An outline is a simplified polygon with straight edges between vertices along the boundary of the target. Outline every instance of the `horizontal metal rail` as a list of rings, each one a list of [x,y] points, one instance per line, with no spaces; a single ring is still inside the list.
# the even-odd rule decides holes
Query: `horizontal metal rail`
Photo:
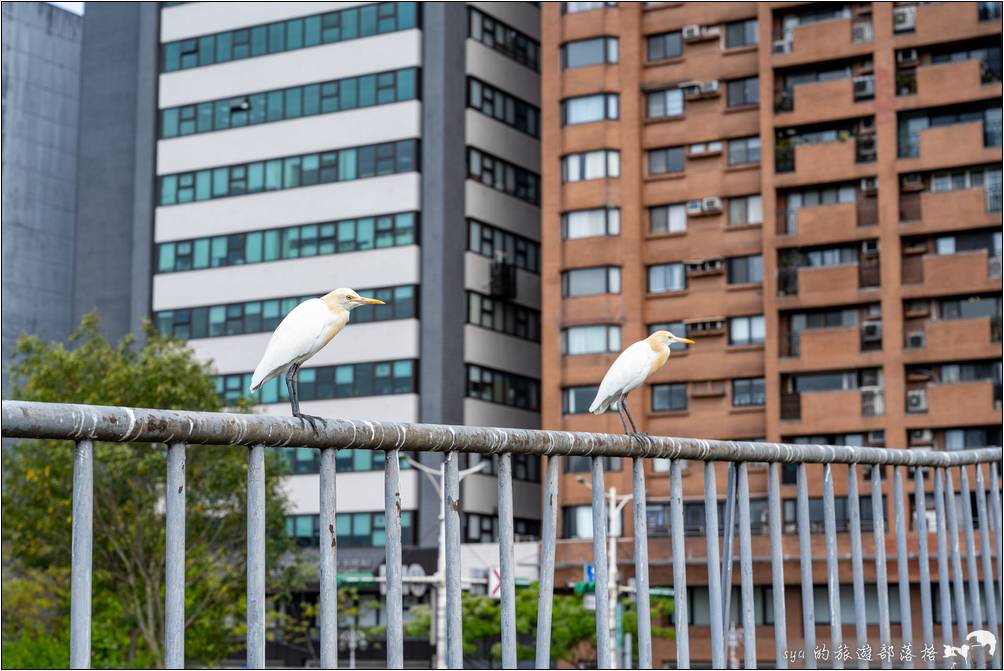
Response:
[[[441,572],[429,579],[447,605],[442,663],[456,669],[463,666],[461,602],[459,453],[499,454],[498,501],[502,605],[501,656],[507,668],[517,665],[511,454],[549,456],[545,469],[535,666],[549,669],[557,525],[558,461],[562,455],[592,456],[593,562],[595,567],[597,666],[604,669],[634,658],[631,650],[618,651],[614,617],[622,589],[618,583],[616,548],[609,534],[616,512],[613,492],[608,503],[604,483],[604,457],[633,457],[634,523],[634,599],[641,621],[637,630],[638,662],[653,665],[648,569],[670,557],[649,557],[644,459],[670,458],[669,517],[677,668],[688,668],[691,657],[687,566],[693,562],[685,542],[681,476],[687,460],[704,461],[704,514],[709,530],[719,526],[714,461],[730,462],[723,533],[708,533],[705,540],[710,613],[710,661],[718,668],[729,658],[751,668],[757,668],[749,462],[770,462],[767,481],[774,619],[774,662],[778,665],[854,667],[841,625],[841,584],[835,520],[834,464],[846,464],[856,646],[867,647],[864,562],[876,573],[878,628],[874,659],[856,658],[857,665],[932,666],[949,647],[965,645],[967,632],[982,628],[984,619],[997,635],[1000,592],[992,577],[994,561],[999,574],[1001,534],[1000,447],[949,452],[784,444],[326,419],[316,432],[296,419],[254,415],[3,401],[2,432],[4,437],[74,440],[70,660],[74,669],[90,666],[94,441],[163,443],[167,449],[165,665],[169,668],[184,667],[185,452],[190,444],[235,445],[248,447],[247,666],[260,669],[265,666],[265,499],[264,448],[290,446],[320,448],[320,663],[325,669],[337,667],[337,589],[335,449],[347,448],[385,451],[387,667],[403,669],[400,450],[445,453],[442,479],[444,556]],[[798,464],[796,522],[805,650],[799,656],[788,650],[784,565],[777,462]],[[826,598],[832,651],[816,644],[813,549],[806,464],[823,464]],[[917,515],[920,639],[916,639],[909,613],[914,584],[909,582],[906,497],[902,466],[912,470],[917,508],[926,511],[925,469],[933,467],[934,531],[924,514]],[[894,534],[902,615],[897,640],[905,649],[916,644],[916,656],[894,658],[885,549]],[[893,465],[891,493],[878,468],[870,468],[870,487],[859,496],[858,465]],[[863,554],[861,512],[871,510],[875,554]],[[1000,650],[985,651],[970,639],[973,655],[966,662],[1000,664]],[[943,635],[936,650],[933,628],[935,575]],[[733,538],[738,538],[739,585],[733,583]],[[932,573],[927,533],[935,533],[936,572]],[[884,525],[886,501],[892,501],[894,524]],[[729,603],[736,586],[740,597],[734,614]],[[960,485],[959,511],[955,499],[955,473]],[[990,464],[988,481],[981,465]]]

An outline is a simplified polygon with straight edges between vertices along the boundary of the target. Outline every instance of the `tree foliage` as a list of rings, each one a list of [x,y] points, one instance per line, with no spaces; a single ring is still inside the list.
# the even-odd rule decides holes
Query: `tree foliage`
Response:
[[[161,444],[95,444],[94,479],[93,605],[93,666],[144,667],[163,663],[165,541],[163,500],[166,477],[165,447]],[[68,627],[71,544],[72,443],[57,441],[21,441],[3,450],[4,617],[3,622],[4,656],[32,649],[40,651],[31,666],[47,665],[58,651],[62,665],[68,661],[65,638]],[[19,341],[12,373],[16,398],[38,401],[215,411],[221,406],[209,370],[182,341],[159,336],[148,324],[142,345],[132,335],[113,345],[101,334],[97,315],[89,314],[70,338],[69,347],[27,336]],[[205,664],[216,663],[240,646],[244,620],[246,548],[246,448],[192,445],[186,452],[186,650],[189,660]],[[289,545],[284,530],[285,499],[277,485],[283,469],[276,455],[269,453],[266,466],[267,562],[272,567]],[[27,607],[10,608],[11,598]]]

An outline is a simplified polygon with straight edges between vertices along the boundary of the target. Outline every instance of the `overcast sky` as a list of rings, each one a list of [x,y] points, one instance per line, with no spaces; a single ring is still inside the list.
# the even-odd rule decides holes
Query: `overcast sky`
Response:
[[[53,5],[74,13],[80,15],[84,14],[84,2],[74,2],[54,1],[49,3]]]

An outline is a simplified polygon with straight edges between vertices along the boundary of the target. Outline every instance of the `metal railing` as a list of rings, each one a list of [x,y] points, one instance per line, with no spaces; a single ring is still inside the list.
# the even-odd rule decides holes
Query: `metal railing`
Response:
[[[399,460],[401,450],[445,453],[446,662],[449,668],[463,667],[458,453],[499,454],[498,474],[501,586],[501,645],[503,667],[516,667],[515,585],[512,528],[511,454],[548,456],[544,484],[535,668],[549,668],[557,522],[558,464],[562,455],[592,456],[593,559],[597,576],[607,576],[607,505],[604,486],[604,457],[633,458],[633,537],[639,668],[653,667],[646,507],[645,459],[671,459],[669,488],[676,657],[678,669],[691,666],[682,475],[688,460],[703,462],[706,529],[719,529],[716,461],[729,463],[722,548],[717,533],[706,536],[712,665],[726,668],[726,632],[733,581],[734,538],[738,538],[740,613],[745,668],[757,668],[749,475],[750,462],[769,462],[767,481],[775,664],[788,668],[779,464],[797,464],[797,512],[801,597],[806,649],[815,647],[812,539],[806,464],[822,464],[828,606],[833,650],[843,649],[834,492],[834,465],[846,464],[856,637],[859,644],[868,643],[857,464],[892,465],[896,560],[899,585],[910,585],[904,469],[912,469],[917,511],[927,511],[925,473],[934,468],[937,583],[932,586],[926,513],[916,516],[921,642],[933,655],[922,663],[932,669],[935,640],[932,587],[939,589],[941,644],[954,646],[953,609],[960,636],[966,625],[998,632],[999,599],[992,576],[1000,574],[1000,557],[990,549],[1001,544],[1000,447],[950,452],[815,445],[800,445],[330,419],[316,433],[295,418],[11,401],[2,401],[2,433],[4,437],[74,440],[70,661],[74,669],[90,666],[94,441],[167,444],[165,667],[184,667],[185,447],[194,444],[235,445],[248,447],[247,546],[247,667],[265,667],[265,448],[295,445],[320,449],[320,663],[323,668],[337,667],[335,450],[345,448],[385,451],[387,667],[404,668],[403,646]],[[891,645],[882,468],[870,468],[879,633],[882,646]],[[611,650],[611,606],[616,584],[595,592],[597,668],[612,668],[617,662]],[[914,641],[909,589],[900,589],[903,642]],[[980,553],[975,542],[970,469],[975,470],[975,502]],[[960,482],[961,520],[956,509],[954,472]],[[810,651],[804,656],[805,667],[815,669],[816,659]],[[988,496],[982,464],[990,464]],[[891,658],[881,658],[884,669],[892,666]],[[1000,664],[999,645],[992,661]]]

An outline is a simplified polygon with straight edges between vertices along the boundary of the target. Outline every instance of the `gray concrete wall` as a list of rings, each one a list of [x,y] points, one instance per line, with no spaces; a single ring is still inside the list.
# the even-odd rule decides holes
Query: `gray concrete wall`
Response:
[[[18,335],[34,334],[46,339],[65,339],[72,327],[72,286],[77,142],[80,59],[83,18],[45,3],[4,3],[2,7],[2,220],[2,305],[3,397],[9,396],[7,373]]]

